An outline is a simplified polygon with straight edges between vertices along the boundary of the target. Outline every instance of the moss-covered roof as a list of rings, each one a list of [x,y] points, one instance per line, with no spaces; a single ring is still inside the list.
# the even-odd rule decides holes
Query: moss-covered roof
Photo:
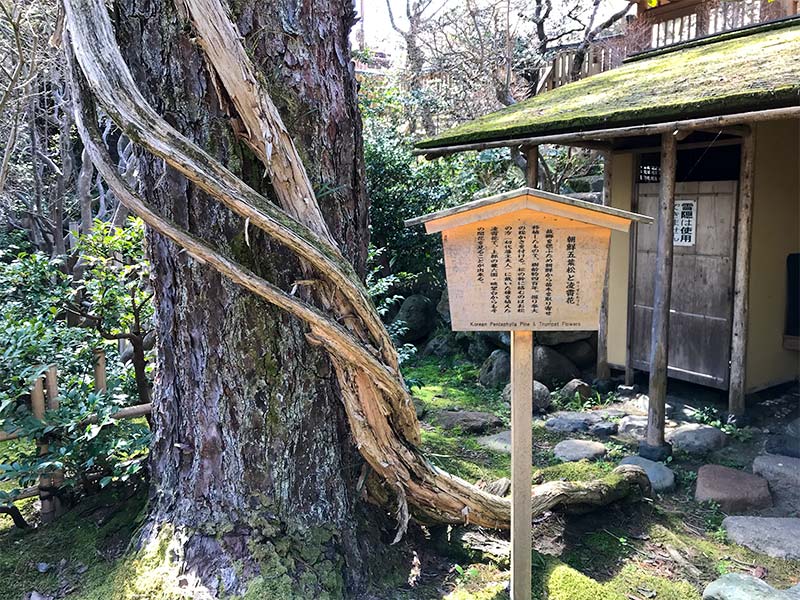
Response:
[[[619,67],[558,88],[512,106],[457,126],[435,137],[421,141],[417,147],[428,148],[641,124],[795,105],[800,104],[800,18],[751,29],[739,35],[727,35],[629,61]]]

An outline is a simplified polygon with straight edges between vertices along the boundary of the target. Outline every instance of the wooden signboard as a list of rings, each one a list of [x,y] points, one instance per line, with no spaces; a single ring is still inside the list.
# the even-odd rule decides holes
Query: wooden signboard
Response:
[[[511,600],[529,600],[531,596],[531,509],[533,354],[533,331],[597,329],[607,268],[611,229],[627,232],[632,221],[651,222],[648,217],[528,188],[513,191],[407,221],[406,226],[425,224],[428,233],[442,232],[452,328],[458,331],[511,331],[512,486],[511,509]]]

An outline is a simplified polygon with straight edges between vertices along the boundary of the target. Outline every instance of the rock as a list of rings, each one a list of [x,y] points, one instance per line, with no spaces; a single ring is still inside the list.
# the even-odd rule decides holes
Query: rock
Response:
[[[499,387],[510,381],[510,357],[509,353],[503,350],[494,350],[482,365],[479,374],[479,380],[482,385],[494,388]]]
[[[595,378],[592,382],[592,388],[602,394],[608,394],[615,390],[618,384],[618,382],[614,379],[599,379]]]
[[[617,433],[618,427],[617,423],[606,421],[600,421],[600,422],[590,425],[588,429],[588,434],[597,437],[608,437]]]
[[[490,356],[494,349],[494,347],[488,342],[484,336],[476,335],[469,342],[467,353],[470,359],[477,363],[482,363]]]
[[[675,450],[681,450],[691,454],[704,454],[723,447],[727,441],[727,436],[720,430],[714,427],[707,425],[693,423],[681,426],[670,432],[666,436],[666,441],[670,443]]]
[[[439,413],[435,418],[436,423],[445,429],[451,429],[460,428],[462,431],[470,433],[482,433],[490,429],[498,426],[502,424],[502,420],[494,414],[485,412],[473,411],[447,410]]]
[[[476,440],[479,445],[490,450],[510,454],[511,452],[511,434],[510,430],[505,430],[495,434],[481,437]]]
[[[800,416],[792,421],[786,426],[785,430],[785,434],[796,437],[800,437]]]
[[[766,480],[774,496],[776,506],[789,513],[795,512],[800,516],[800,459],[786,456],[774,455],[760,455],[753,462],[753,472]]]
[[[583,431],[588,431],[591,426],[598,423],[603,420],[600,416],[593,413],[564,411],[559,411],[546,421],[545,426],[548,430],[571,433]]]
[[[636,415],[624,416],[619,422],[618,427],[618,435],[624,438],[637,441],[641,441],[645,439],[647,426],[647,417]]]
[[[53,600],[53,596],[45,595],[40,593],[36,591],[33,591],[25,596],[25,600]]]
[[[618,386],[616,391],[619,396],[624,397],[632,397],[639,393],[640,390],[638,385],[626,385],[622,384]]]
[[[757,517],[745,516],[731,516],[725,518],[722,525],[731,541],[774,558],[787,559],[800,559],[800,518]]]
[[[620,419],[628,415],[624,410],[617,408],[600,408],[592,411],[593,414],[603,419]]]
[[[779,455],[796,458],[800,458],[800,437],[788,435],[776,435],[768,438],[765,447],[765,451],[770,454]]]
[[[584,369],[594,366],[596,362],[596,351],[588,341],[584,340],[578,340],[578,341],[560,344],[555,348],[560,354],[570,360],[578,367]]]
[[[570,360],[562,356],[555,350],[546,346],[536,346],[534,350],[534,371],[537,379],[550,389],[555,389],[561,385],[580,376],[579,370]]]
[[[560,389],[558,393],[562,398],[571,399],[578,395],[583,401],[593,396],[593,389],[586,383],[582,380],[576,378],[571,380]]]
[[[421,357],[434,356],[440,358],[456,354],[458,350],[452,335],[445,333],[436,336],[429,340],[421,352]]]
[[[656,462],[666,461],[672,454],[672,447],[669,443],[651,445],[646,442],[646,440],[641,440],[638,445],[638,455],[646,459]]]
[[[707,586],[703,594],[703,600],[800,600],[800,585],[785,591],[777,590],[761,580],[749,575],[734,573],[729,573],[716,580]]]
[[[562,344],[566,344],[588,339],[591,337],[593,332],[589,331],[539,331],[535,332],[535,342],[545,346],[556,346]]]
[[[550,406],[551,402],[550,392],[546,386],[540,382],[534,380],[533,385],[533,413],[545,413]],[[502,399],[509,404],[511,403],[511,384],[509,383],[504,387],[502,394]]]
[[[554,448],[554,454],[557,459],[566,462],[575,462],[581,460],[593,460],[601,458],[608,452],[602,443],[593,441],[576,439],[570,439],[558,443]]]
[[[392,323],[403,327],[403,332],[397,336],[402,343],[411,343],[420,341],[429,335],[435,327],[435,308],[430,299],[419,294],[406,297]]]
[[[698,471],[695,498],[697,502],[714,501],[726,512],[743,512],[772,506],[772,500],[766,480],[756,475],[719,465],[704,465]]]
[[[427,412],[427,408],[422,400],[413,396],[412,400],[414,405],[417,418],[420,419],[425,416],[426,412]]]
[[[43,574],[48,572],[49,571],[51,567],[48,563],[44,562],[38,562],[40,563],[36,563],[36,569],[38,572]]]
[[[436,306],[436,310],[444,322],[448,324],[451,323],[450,307],[449,302],[449,295],[448,290],[449,289],[445,288],[442,293],[438,302]]]
[[[499,349],[510,350],[510,332],[482,332],[482,336],[491,344]]]
[[[660,462],[655,462],[639,456],[629,456],[620,461],[620,464],[632,464],[640,467],[644,469],[654,490],[662,492],[671,491],[675,486],[675,476],[673,471]]]

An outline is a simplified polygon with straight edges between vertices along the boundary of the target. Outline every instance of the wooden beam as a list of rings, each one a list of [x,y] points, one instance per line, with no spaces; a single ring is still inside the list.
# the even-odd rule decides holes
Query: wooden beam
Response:
[[[538,146],[529,146],[522,148],[525,154],[527,163],[525,176],[526,178],[526,186],[533,188],[538,188],[539,174],[539,163],[538,165],[539,155]]]
[[[610,254],[611,248],[609,244],[608,258],[606,262],[606,266],[599,319],[597,349],[596,377],[601,380],[608,380],[611,374],[608,362],[608,311]],[[604,174],[602,204],[606,206],[611,206],[612,164],[613,156],[611,152],[605,152],[604,157]]]
[[[741,150],[741,165],[735,253],[733,312],[729,399],[729,413],[732,417],[741,419],[745,413],[746,366],[749,308],[750,255],[751,245],[753,200],[755,137],[751,130],[743,139]]]
[[[414,154],[423,155],[429,159],[460,152],[512,146],[535,146],[543,144],[557,144],[568,145],[572,142],[604,140],[625,137],[631,137],[669,133],[681,130],[697,130],[708,129],[717,130],[734,125],[740,125],[772,120],[789,119],[800,117],[800,105],[782,108],[755,111],[710,117],[672,121],[653,124],[585,131],[576,131],[567,133],[535,136],[524,138],[508,138],[490,141],[449,145],[432,148],[420,148],[413,150]]]
[[[511,473],[511,600],[530,600],[532,585],[531,573],[532,561],[531,552],[532,548],[531,529],[532,503],[531,488],[532,466],[532,420],[533,398],[533,331],[511,331]]]
[[[664,133],[662,137],[662,145],[660,171],[660,194],[659,198],[657,240],[650,355],[649,401],[646,447],[640,446],[640,454],[662,453],[665,446],[664,432],[669,348],[669,317],[671,294],[673,263],[674,202],[676,180],[677,146],[675,136],[671,133]]]

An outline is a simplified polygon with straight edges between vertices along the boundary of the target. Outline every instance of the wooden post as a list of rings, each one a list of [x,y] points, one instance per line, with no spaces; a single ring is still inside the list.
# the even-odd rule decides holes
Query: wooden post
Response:
[[[633,365],[634,320],[635,318],[635,287],[638,234],[638,224],[634,222],[631,225],[629,236],[629,259],[626,327],[625,383],[626,386],[633,386],[635,375]]]
[[[43,420],[45,412],[45,404],[44,385],[43,378],[40,376],[34,380],[32,389],[31,390],[31,411],[34,417],[39,420]]]
[[[511,511],[511,600],[530,600],[532,587],[531,574],[532,563],[531,522],[532,501],[531,492],[532,462],[533,360],[533,331],[512,331],[511,338],[511,435],[512,440],[511,465],[512,506]]]
[[[601,380],[605,380],[609,379],[611,375],[608,363],[608,312],[610,249],[609,244],[609,257],[606,268],[603,289],[599,319],[597,349],[596,377]],[[612,167],[612,154],[611,151],[604,153],[604,177],[602,203],[605,206],[610,206],[611,202]]]
[[[43,494],[40,493],[40,517],[43,522],[51,522],[61,514],[63,510],[60,498],[51,491],[48,491]],[[58,371],[56,365],[50,365],[46,375],[47,405],[47,410],[56,410],[59,408],[58,387]],[[56,470],[49,474],[40,476],[39,484],[41,488],[48,488],[55,489],[61,487],[64,481],[63,470]]]
[[[107,390],[106,371],[106,359],[104,350],[98,349],[94,351],[94,374],[95,392],[104,392]]]
[[[537,188],[539,179],[538,175],[539,169],[538,161],[539,157],[538,146],[528,146],[523,149],[526,156],[527,165],[526,170],[526,186],[533,188]]]
[[[49,365],[46,377],[47,403],[47,408],[50,410],[55,410],[59,408],[58,393],[58,383],[57,381],[58,373],[56,365]]]
[[[42,491],[51,486],[51,479],[49,475],[42,474],[39,478],[38,491],[40,502],[40,519],[45,523],[52,521],[54,516],[53,508],[49,491]],[[44,419],[45,411],[46,408],[44,386],[44,378],[40,376],[34,381],[31,393],[31,411],[33,416],[40,421]],[[48,453],[48,445],[40,440],[37,440],[38,451],[40,456]]]
[[[669,455],[669,447],[665,443],[664,435],[669,346],[669,318],[673,264],[674,201],[676,179],[677,145],[675,134],[665,133],[662,137],[656,261],[651,338],[649,388],[649,405],[646,444],[640,444],[640,454],[654,460],[662,460]]]
[[[751,130],[743,138],[741,148],[741,167],[736,239],[733,310],[729,399],[729,415],[735,419],[741,419],[745,413],[746,357],[748,333],[750,261],[754,170],[755,136]]]

